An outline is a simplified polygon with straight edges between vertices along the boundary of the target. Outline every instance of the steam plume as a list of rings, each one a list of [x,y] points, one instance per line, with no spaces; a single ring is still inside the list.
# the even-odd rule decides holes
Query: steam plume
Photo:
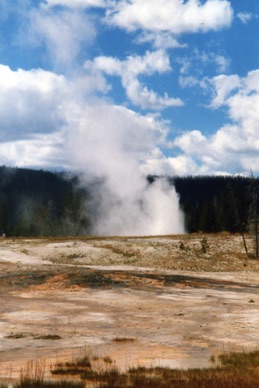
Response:
[[[97,235],[149,235],[176,234],[184,232],[183,216],[179,208],[179,199],[173,186],[169,185],[165,179],[158,179],[150,185],[142,171],[148,152],[155,147],[161,136],[161,129],[157,127],[157,121],[150,118],[145,118],[125,108],[111,105],[101,105],[87,108],[82,115],[81,119],[73,131],[73,137],[70,137],[68,150],[75,167],[83,172],[82,184],[92,188],[92,196],[87,211],[92,217],[93,233]]]

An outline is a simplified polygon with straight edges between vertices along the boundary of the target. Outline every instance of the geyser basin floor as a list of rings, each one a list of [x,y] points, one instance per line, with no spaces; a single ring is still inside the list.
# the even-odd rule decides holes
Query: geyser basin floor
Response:
[[[89,351],[97,355],[109,355],[122,369],[136,364],[181,367],[200,367],[208,365],[210,356],[226,351],[253,350],[259,347],[258,327],[259,323],[259,261],[247,259],[244,253],[240,236],[221,235],[208,236],[207,254],[201,252],[202,235],[142,238],[135,238],[48,240],[17,240],[5,239],[0,242],[0,291],[1,295],[0,314],[0,376],[3,380],[19,378],[20,369],[29,360],[44,358],[47,363],[79,356]]]

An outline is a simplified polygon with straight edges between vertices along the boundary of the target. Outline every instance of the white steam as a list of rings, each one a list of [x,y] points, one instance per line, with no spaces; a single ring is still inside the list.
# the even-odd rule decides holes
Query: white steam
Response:
[[[160,235],[178,233],[184,233],[182,213],[179,211],[178,198],[173,186],[169,187],[168,183],[164,180],[159,180],[150,185],[143,176],[140,182],[137,177],[132,177],[126,186],[130,186],[135,189],[135,193],[128,195],[122,196],[116,191],[117,187],[112,188],[102,187],[103,191],[100,194],[99,211],[95,223],[93,233],[99,235]]]
[[[173,186],[169,185],[165,179],[158,179],[151,184],[147,180],[142,170],[145,165],[149,152],[157,147],[157,143],[164,135],[157,123],[152,117],[143,117],[125,108],[112,105],[97,105],[85,108],[80,120],[74,123],[73,137],[69,138],[68,154],[73,162],[75,168],[83,172],[82,184],[91,189],[92,196],[87,209],[93,220],[93,233],[97,235],[156,235],[184,233],[184,224],[183,215],[179,208],[179,199]]]

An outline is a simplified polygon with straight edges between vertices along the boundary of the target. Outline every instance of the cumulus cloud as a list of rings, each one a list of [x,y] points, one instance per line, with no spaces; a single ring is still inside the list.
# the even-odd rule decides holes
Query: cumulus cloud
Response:
[[[122,84],[130,101],[134,104],[144,109],[161,110],[169,107],[182,106],[183,102],[178,98],[169,97],[166,92],[164,96],[160,96],[154,91],[149,89],[138,80],[138,76],[143,75],[151,76],[155,73],[163,73],[171,70],[169,58],[165,51],[161,50],[158,50],[153,52],[148,52],[143,56],[128,56],[126,60],[122,61],[115,58],[102,56],[100,57],[96,57],[93,62],[85,62],[85,68],[87,69],[98,70],[110,76],[118,76],[121,78]]]
[[[240,77],[236,75],[227,76],[223,75],[215,77],[209,82],[213,88],[214,95],[210,106],[214,109],[225,107],[228,113],[229,123],[221,127],[215,134],[208,136],[204,136],[198,131],[191,131],[177,137],[174,141],[174,146],[180,148],[183,153],[189,156],[200,165],[210,173],[232,173],[235,171],[239,171],[243,173],[248,173],[252,168],[255,173],[259,173],[259,169],[257,161],[259,149],[258,130],[259,132],[259,69],[248,73],[247,77]],[[201,171],[199,168],[195,171],[199,174]]]
[[[17,71],[13,71],[7,66],[0,65],[0,99],[1,141],[4,141],[28,138],[32,134],[52,132],[61,128],[63,124],[64,118],[60,104],[61,96],[63,97],[66,89],[66,82],[63,76],[58,76],[50,72],[39,69],[40,70],[25,71],[21,69]]]
[[[197,173],[204,174],[208,173],[208,170],[197,165],[196,161],[194,159],[191,155],[183,154],[177,156],[171,157],[165,157],[164,155],[160,155],[160,157],[148,159],[142,171],[146,174],[164,175],[173,176],[196,175]]]
[[[175,145],[180,148],[184,151],[189,154],[200,154],[200,150],[206,145],[206,139],[204,135],[199,131],[197,130],[192,130],[194,131],[184,133],[184,134],[179,137],[176,138],[174,142]]]
[[[112,4],[107,15],[107,21],[129,31],[134,31],[140,29],[151,31],[169,31],[176,35],[188,32],[193,32],[213,30],[218,30],[230,25],[233,17],[233,13],[230,2],[225,0],[208,0],[202,3],[197,0],[190,0],[185,2],[182,0],[171,0],[170,2],[166,0],[123,0]]]
[[[240,78],[236,75],[232,75],[228,76],[224,75],[220,75],[218,76],[213,78],[213,80],[210,80],[209,83],[212,87],[213,98],[210,105],[213,108],[217,108],[225,104],[225,102],[229,97],[233,91],[234,91],[241,86],[241,82]]]
[[[30,139],[1,142],[0,145],[0,165],[15,165],[20,167],[37,168],[52,168],[56,166],[60,168],[67,169],[69,167],[64,158],[64,133],[60,132],[49,134],[39,134],[30,136]]]

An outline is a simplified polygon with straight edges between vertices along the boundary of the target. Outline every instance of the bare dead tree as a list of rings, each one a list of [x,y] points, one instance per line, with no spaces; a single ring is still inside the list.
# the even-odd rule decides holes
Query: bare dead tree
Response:
[[[258,236],[259,230],[259,190],[258,179],[256,179],[251,170],[251,175],[249,188],[248,193],[249,206],[248,213],[248,229],[251,235],[252,235],[254,248],[254,253],[253,255],[257,258],[259,255],[259,234]],[[245,238],[244,234],[242,234],[243,238],[244,246],[247,254],[249,257],[249,255]]]

